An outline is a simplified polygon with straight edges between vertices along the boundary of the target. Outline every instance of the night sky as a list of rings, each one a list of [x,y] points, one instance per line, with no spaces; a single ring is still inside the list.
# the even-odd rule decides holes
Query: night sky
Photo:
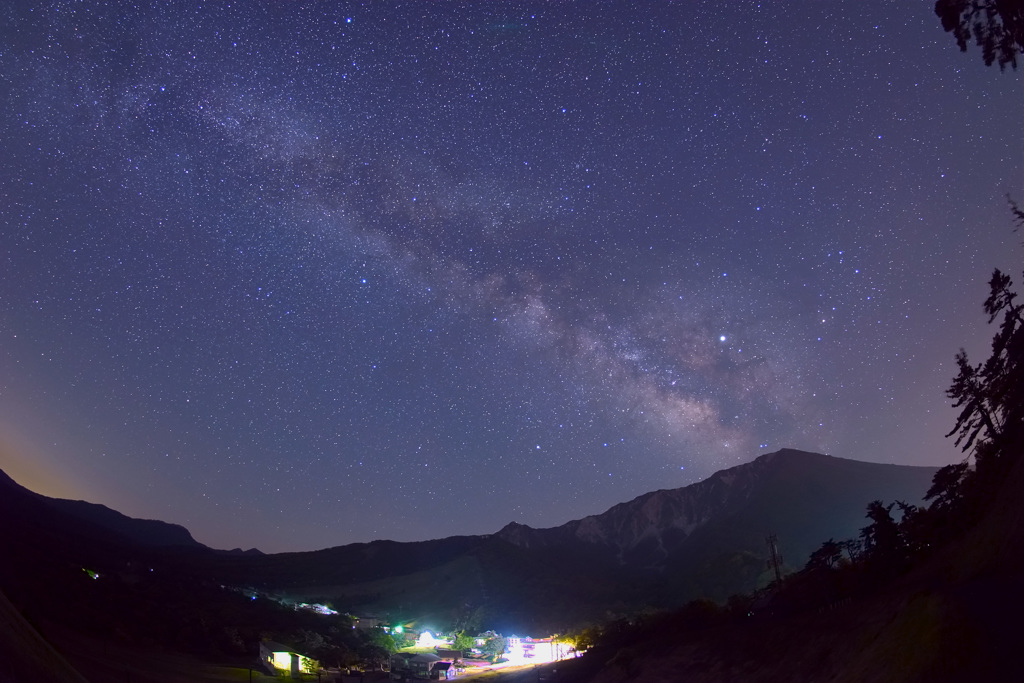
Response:
[[[961,54],[927,2],[347,3],[128,3],[15,1],[0,11],[0,468],[39,493],[97,501],[134,516],[177,522],[212,547],[305,550],[380,538],[411,540],[494,532],[512,520],[542,528],[598,512],[650,490],[683,486],[785,446],[880,462],[941,466],[962,457],[945,435],[956,418],[945,395],[961,345],[981,359],[992,332],[980,307],[994,266],[1019,276],[1024,257],[1005,195],[1024,200],[1024,92],[1019,74],[984,65],[978,50]]]

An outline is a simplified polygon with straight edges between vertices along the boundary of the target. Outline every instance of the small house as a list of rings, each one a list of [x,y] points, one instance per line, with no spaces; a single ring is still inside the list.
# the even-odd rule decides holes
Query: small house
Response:
[[[260,659],[270,672],[277,674],[288,673],[293,677],[297,677],[302,673],[315,674],[319,668],[319,664],[316,660],[298,652],[293,648],[283,644],[268,640],[260,642]]]
[[[435,662],[431,670],[430,678],[434,680],[450,680],[456,678],[456,669],[453,662],[447,661]]]

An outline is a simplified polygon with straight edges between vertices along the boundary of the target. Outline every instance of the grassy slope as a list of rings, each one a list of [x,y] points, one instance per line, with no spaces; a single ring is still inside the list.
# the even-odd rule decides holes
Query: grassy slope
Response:
[[[383,615],[390,614],[400,621],[415,618],[442,618],[447,621],[453,608],[463,602],[479,602],[481,591],[480,563],[472,556],[460,555],[450,562],[401,576],[389,576],[353,584],[297,587],[286,592],[288,597],[304,600],[327,598],[339,609],[362,613]],[[357,604],[346,604],[346,597],[355,597]],[[411,604],[415,596],[415,605]]]
[[[85,683],[85,679],[46,641],[37,632],[8,600],[4,594],[0,592],[0,683],[31,680],[40,683]]]
[[[465,555],[457,555],[450,561],[407,574],[386,576],[371,581],[335,586],[308,586],[287,591],[289,597],[308,599],[326,597],[339,609],[381,615],[388,614],[400,620],[415,619],[424,624],[439,627],[451,621],[454,609],[461,605],[484,606],[487,625],[504,632],[542,632],[563,630],[576,621],[603,616],[606,608],[626,609],[617,602],[627,594],[628,587],[619,582],[610,558],[604,553],[592,558],[591,566],[609,565],[604,572],[584,577],[575,572],[580,558],[578,552],[559,548],[535,550],[517,548],[499,539],[492,539]],[[359,604],[351,607],[345,604],[345,596],[378,596],[373,600],[360,599]]]

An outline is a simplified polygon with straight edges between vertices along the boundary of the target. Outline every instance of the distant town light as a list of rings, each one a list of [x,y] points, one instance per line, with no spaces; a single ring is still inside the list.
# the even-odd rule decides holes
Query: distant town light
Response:
[[[417,639],[416,646],[420,648],[430,648],[447,644],[447,641],[436,638],[433,635],[430,631],[423,631]]]

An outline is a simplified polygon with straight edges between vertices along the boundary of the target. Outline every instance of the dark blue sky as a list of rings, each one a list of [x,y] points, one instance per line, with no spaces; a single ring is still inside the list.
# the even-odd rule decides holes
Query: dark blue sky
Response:
[[[182,3],[14,2],[0,14],[0,467],[36,491],[104,503],[128,514],[182,523],[207,545],[293,551],[381,538],[404,540],[493,532],[510,521],[551,527],[652,490],[679,486],[785,446],[880,462],[938,465],[960,457],[944,436],[956,417],[944,396],[960,345],[983,355],[989,334],[980,307],[993,266],[1020,274],[1021,252],[1004,195],[1024,200],[1021,79],[959,52],[926,2],[656,3]]]

